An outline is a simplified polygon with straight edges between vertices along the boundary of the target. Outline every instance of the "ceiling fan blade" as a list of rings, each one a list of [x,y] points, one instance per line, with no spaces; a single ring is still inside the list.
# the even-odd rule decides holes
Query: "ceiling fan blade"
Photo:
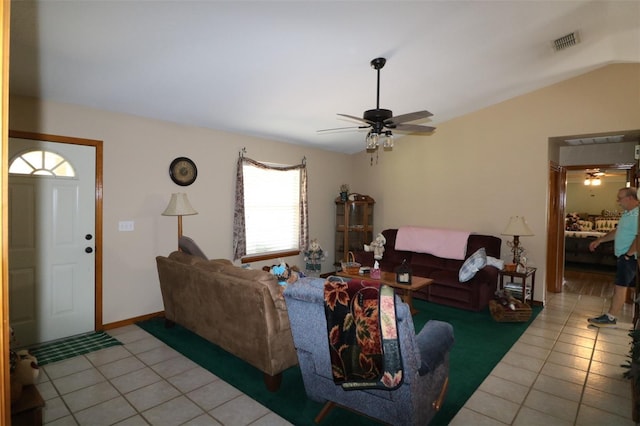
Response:
[[[400,115],[392,117],[386,120],[385,119],[385,124],[397,124],[414,121],[420,119],[431,117],[433,114],[428,111],[424,110],[422,111],[418,111],[410,113]]]
[[[350,127],[345,127],[333,128],[317,130],[316,132],[319,133],[335,131],[354,130],[365,129],[363,128],[368,128],[371,126],[348,126]]]
[[[434,131],[436,127],[418,125],[412,124],[397,124],[393,129],[404,132],[417,133],[430,133]]]
[[[369,124],[374,124],[371,121],[363,119],[363,118],[345,114],[337,114],[337,115],[348,118],[358,121],[363,122]]]

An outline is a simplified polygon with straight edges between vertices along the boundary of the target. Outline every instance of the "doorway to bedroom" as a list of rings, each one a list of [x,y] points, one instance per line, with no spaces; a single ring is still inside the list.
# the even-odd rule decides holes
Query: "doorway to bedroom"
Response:
[[[613,242],[604,243],[593,252],[589,248],[589,244],[596,238],[605,234],[615,228],[622,212],[616,201],[617,192],[621,188],[633,185],[634,180],[633,163],[625,166],[598,164],[586,166],[568,166],[566,183],[565,224],[565,256],[563,286],[563,291],[571,293],[609,298],[613,296],[616,261],[613,251]]]
[[[589,241],[597,237],[597,232],[603,233],[615,228],[621,210],[616,200],[617,190],[622,187],[637,186],[637,161],[635,157],[635,146],[640,144],[640,130],[550,138],[550,150],[552,161],[550,171],[549,231],[547,261],[547,292],[567,292],[609,298],[613,293],[613,283],[615,271],[615,260],[612,247],[601,246],[595,254],[588,249]]]

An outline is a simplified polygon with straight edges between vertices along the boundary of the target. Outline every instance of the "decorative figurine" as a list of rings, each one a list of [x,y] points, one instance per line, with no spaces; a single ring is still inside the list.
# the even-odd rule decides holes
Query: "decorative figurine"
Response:
[[[312,239],[307,250],[303,252],[304,256],[305,264],[305,271],[307,275],[312,276],[319,275],[321,268],[321,262],[325,260],[325,254],[317,239]]]
[[[369,252],[373,251],[375,260],[380,260],[383,258],[383,254],[385,250],[384,244],[386,244],[386,240],[382,233],[380,233],[376,236],[375,240],[368,245],[364,244],[364,251]]]

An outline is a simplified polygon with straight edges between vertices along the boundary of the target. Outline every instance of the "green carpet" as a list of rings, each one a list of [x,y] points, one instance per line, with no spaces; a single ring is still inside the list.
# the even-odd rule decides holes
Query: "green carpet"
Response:
[[[428,320],[434,319],[448,322],[454,326],[455,343],[450,356],[449,391],[440,412],[433,418],[432,425],[447,425],[455,415],[540,311],[541,307],[535,307],[530,321],[526,323],[498,323],[493,320],[488,310],[477,313],[447,307],[414,299],[414,305],[420,312],[413,317],[415,326],[419,330]],[[286,419],[296,425],[314,425],[313,420],[323,405],[307,399],[299,367],[291,367],[283,373],[282,385],[278,392],[271,393],[266,390],[260,371],[205,340],[178,325],[170,329],[165,328],[163,319],[156,318],[136,324],[205,368]],[[371,420],[339,408],[334,408],[321,424],[328,425],[348,424],[356,426],[375,424]]]
[[[38,361],[38,365],[41,366],[98,350],[109,347],[123,344],[104,332],[95,332],[48,343],[35,347],[29,349],[29,352],[35,356]]]

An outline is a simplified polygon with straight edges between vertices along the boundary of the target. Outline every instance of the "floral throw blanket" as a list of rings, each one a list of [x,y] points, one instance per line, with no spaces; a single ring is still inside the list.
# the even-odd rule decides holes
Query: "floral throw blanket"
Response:
[[[391,390],[401,386],[403,375],[397,331],[394,290],[390,287],[360,280],[345,281],[337,277],[330,277],[324,284],[325,313],[327,321],[328,337],[334,383],[341,385],[346,390],[373,388]]]

